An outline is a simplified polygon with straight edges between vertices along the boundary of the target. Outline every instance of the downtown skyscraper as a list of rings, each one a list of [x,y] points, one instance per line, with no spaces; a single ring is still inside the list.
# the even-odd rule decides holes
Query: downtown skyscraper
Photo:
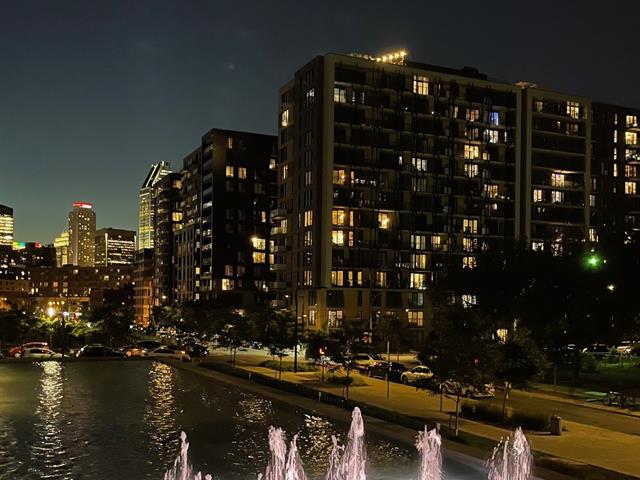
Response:
[[[95,265],[95,244],[96,222],[96,215],[92,204],[84,202],[74,202],[72,211],[69,212],[68,221],[69,249],[70,263],[75,266],[89,266],[91,267]]]
[[[4,205],[0,205],[0,246],[11,247],[13,242],[14,234],[14,214],[12,208]]]
[[[137,245],[137,249],[153,248],[154,244],[154,207],[155,203],[154,196],[154,185],[165,176],[171,172],[171,164],[163,161],[156,164],[153,164],[145,179],[139,192],[139,212]]]

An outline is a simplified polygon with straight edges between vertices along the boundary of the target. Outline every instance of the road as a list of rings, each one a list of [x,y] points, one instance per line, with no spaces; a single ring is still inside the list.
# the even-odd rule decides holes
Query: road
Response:
[[[618,432],[640,436],[640,417],[594,408],[585,402],[574,401],[571,403],[563,398],[553,399],[551,395],[545,395],[543,399],[533,393],[515,390],[510,395],[507,405],[515,409],[540,411],[550,415],[555,414],[567,420],[575,422],[607,429]],[[264,360],[272,358],[265,351],[250,349],[237,352],[237,360],[238,364],[257,365]],[[489,402],[501,406],[502,402],[501,391],[498,391],[497,397],[482,402]],[[216,350],[213,355],[228,355],[227,351],[221,350]],[[292,357],[288,356],[284,361],[292,361]]]

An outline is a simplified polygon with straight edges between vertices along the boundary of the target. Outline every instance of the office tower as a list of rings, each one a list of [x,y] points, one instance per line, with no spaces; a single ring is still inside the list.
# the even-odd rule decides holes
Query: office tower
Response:
[[[134,289],[134,311],[136,323],[141,327],[145,328],[149,326],[153,304],[153,249],[143,249],[135,251],[133,277]]]
[[[276,138],[272,136],[217,129],[213,129],[203,136],[200,148],[193,152],[185,159],[182,174],[182,198],[183,226],[176,234],[176,300],[214,300],[233,307],[246,307],[267,302],[270,297],[270,282],[273,277],[271,266],[270,214],[275,198],[275,156]]]
[[[564,248],[583,244],[592,232],[590,228],[591,165],[591,101],[587,98],[563,94],[541,89],[531,84],[522,84],[522,106],[523,130],[520,143],[521,153],[520,174],[522,178],[521,197],[518,202],[521,208],[520,237],[528,240],[533,249],[550,249],[557,254],[561,254]]]
[[[163,162],[152,164],[149,172],[139,192],[139,210],[138,249],[153,248],[154,206],[153,187],[158,181],[171,172],[170,162]]]
[[[384,316],[404,317],[412,329],[413,341],[420,344],[431,315],[427,292],[435,273],[453,262],[473,269],[477,252],[516,237],[521,220],[515,208],[519,154],[517,147],[521,119],[518,114],[523,88],[490,80],[474,68],[452,69],[406,61],[404,51],[377,58],[361,55],[328,55],[317,57],[296,72],[293,79],[279,90],[278,206],[274,213],[275,266],[279,291],[275,304],[296,311],[300,322],[310,329],[339,328],[343,321],[360,321],[374,331]]]
[[[0,205],[0,246],[6,246],[11,247],[13,242],[14,234],[14,214],[12,208],[4,205]]]
[[[24,265],[28,270],[28,268],[44,266],[49,267],[54,267],[57,265],[56,258],[56,251],[53,245],[46,245],[36,242],[18,242],[14,241],[13,245],[13,249],[20,263]]]
[[[71,259],[69,251],[70,247],[70,239],[68,231],[63,231],[60,236],[56,237],[54,240],[54,246],[56,254],[56,266],[61,267],[71,263]]]
[[[136,232],[128,230],[109,228],[104,228],[96,231],[95,238],[95,262],[96,266],[126,265],[133,265],[134,255],[136,247]]]
[[[96,215],[92,204],[83,202],[74,202],[72,211],[69,214],[68,233],[69,231],[69,248],[70,264],[77,266],[94,266],[95,262],[95,243],[96,221]]]
[[[613,245],[640,241],[640,162],[639,123],[640,109],[593,102],[593,124],[592,131],[593,149],[591,169],[592,175],[592,194],[590,198],[594,228],[591,234],[592,240],[599,240],[608,245]]]
[[[154,305],[159,306],[171,303],[174,297],[175,286],[174,281],[174,266],[173,262],[174,252],[174,235],[182,226],[182,213],[180,206],[181,174],[177,173],[170,173],[154,184],[154,250],[154,276],[153,280],[154,284],[153,301]]]

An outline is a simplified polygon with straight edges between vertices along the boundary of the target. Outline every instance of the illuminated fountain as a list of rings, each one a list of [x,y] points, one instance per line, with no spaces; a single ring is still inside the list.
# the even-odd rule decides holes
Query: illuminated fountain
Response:
[[[346,445],[340,445],[336,436],[332,437],[333,447],[329,457],[329,466],[324,480],[367,480],[366,469],[366,448],[364,438],[364,423],[360,410],[356,407],[353,412],[351,425]],[[521,429],[517,429],[511,437],[501,441],[495,449],[487,465],[489,480],[527,480],[531,479],[532,458],[528,442]],[[288,448],[284,431],[280,428],[270,427],[268,436],[269,440],[270,458],[264,475],[258,474],[258,480],[308,480],[297,445],[297,435],[293,436]],[[442,439],[436,430],[430,430],[426,428],[417,435],[416,445],[420,458],[419,470],[415,480],[441,480],[443,476],[441,447]],[[213,480],[210,475],[203,476],[200,472],[194,472],[188,460],[189,443],[185,434],[181,432],[181,452],[170,470],[165,473],[164,480]]]

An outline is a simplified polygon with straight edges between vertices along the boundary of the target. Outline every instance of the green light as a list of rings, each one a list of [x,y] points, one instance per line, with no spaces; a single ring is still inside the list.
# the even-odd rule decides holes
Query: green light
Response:
[[[588,267],[595,268],[600,266],[602,262],[602,260],[599,256],[595,254],[592,254],[588,256],[586,260],[587,264]]]

